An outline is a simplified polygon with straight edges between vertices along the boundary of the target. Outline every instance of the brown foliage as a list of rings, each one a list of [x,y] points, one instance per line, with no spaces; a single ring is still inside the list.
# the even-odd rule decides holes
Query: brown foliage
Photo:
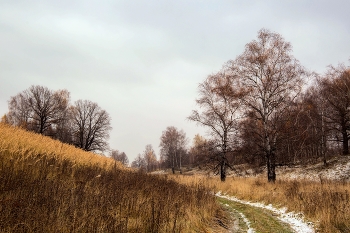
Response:
[[[216,163],[214,168],[218,168],[222,181],[225,181],[227,168],[230,167],[227,157],[227,153],[232,149],[229,142],[237,135],[237,129],[238,119],[240,115],[239,109],[240,105],[240,89],[234,86],[235,81],[234,77],[226,75],[224,72],[218,72],[217,74],[211,75],[202,83],[198,86],[199,92],[199,97],[196,101],[201,111],[194,110],[188,119],[197,123],[202,126],[207,127],[212,137],[213,146],[214,147],[206,151],[211,152],[209,158],[214,158]]]
[[[279,122],[282,118],[284,111],[293,101],[300,92],[303,82],[303,77],[306,73],[304,69],[295,58],[291,54],[292,48],[290,43],[285,41],[281,35],[263,29],[258,32],[258,38],[247,44],[243,53],[234,60],[229,62],[227,66],[232,76],[236,76],[240,77],[240,86],[243,90],[244,95],[242,99],[247,111],[247,117],[252,118],[253,121],[258,121],[259,127],[250,127],[254,132],[251,136],[257,136],[255,142],[261,154],[265,157],[268,171],[268,180],[274,182],[276,178],[275,170],[276,160],[276,153],[279,131],[278,126]]]
[[[342,142],[344,155],[349,154],[349,146],[348,146],[350,135],[349,131],[350,127],[350,69],[349,69],[343,65],[339,65],[338,67],[330,67],[327,72],[319,81],[321,88],[321,96],[324,101],[326,106],[326,110],[324,113],[327,123],[333,132],[333,139]]]

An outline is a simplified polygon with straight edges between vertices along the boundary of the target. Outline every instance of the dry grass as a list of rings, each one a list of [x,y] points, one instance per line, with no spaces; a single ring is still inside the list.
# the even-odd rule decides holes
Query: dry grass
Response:
[[[115,164],[113,160],[99,155],[81,150],[72,146],[50,138],[45,136],[22,130],[16,127],[10,127],[7,125],[0,123],[0,152],[5,153],[12,158],[25,159],[28,157],[35,155],[44,155],[55,158],[62,159],[67,159],[74,163],[82,165],[89,165],[93,164],[101,167],[108,168]],[[122,164],[117,164],[118,168],[123,169]]]
[[[315,182],[303,180],[297,181],[277,181],[275,184],[267,182],[265,178],[243,178],[231,177],[227,178],[226,182],[220,182],[218,177],[208,177],[184,176],[175,178],[180,182],[187,184],[192,184],[196,183],[209,185],[215,191],[220,191],[237,197],[246,200],[261,202],[268,204],[272,204],[277,207],[287,207],[289,211],[303,212],[307,219],[317,223],[319,231],[328,233],[343,232],[350,232],[350,183],[338,183],[329,181]]]
[[[179,184],[164,176],[149,175],[141,172],[133,172],[122,167],[111,159],[88,153],[45,137],[1,124],[0,125],[0,232],[205,232],[208,226],[213,224],[214,216],[221,214],[221,210],[216,202],[215,198],[202,184],[185,185]]]

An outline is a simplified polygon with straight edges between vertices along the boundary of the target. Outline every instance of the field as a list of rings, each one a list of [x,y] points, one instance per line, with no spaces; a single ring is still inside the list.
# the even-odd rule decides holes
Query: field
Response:
[[[129,170],[118,163],[108,158],[83,151],[51,139],[16,128],[0,124],[0,222],[0,232],[206,232],[206,230],[219,228],[216,223],[215,218],[224,214],[221,208],[205,186],[201,185],[187,185],[179,184],[165,176],[155,176]]]
[[[316,181],[300,180],[289,181],[285,180],[278,180],[275,184],[267,182],[265,176],[252,177],[248,178],[232,177],[228,177],[226,182],[220,182],[217,177],[197,176],[176,176],[175,180],[185,184],[192,184],[199,183],[208,185],[216,192],[220,191],[225,194],[234,196],[240,199],[256,202],[261,202],[267,204],[271,204],[276,207],[287,207],[289,211],[302,212],[308,221],[312,221],[316,226],[318,232],[334,233],[337,232],[350,232],[350,184],[345,182],[337,182],[329,180]]]
[[[13,127],[0,124],[0,232],[227,232],[227,226],[240,216],[229,218],[227,210],[213,194],[220,192],[245,200],[270,204],[276,207],[287,207],[289,211],[302,212],[308,221],[314,222],[318,232],[350,232],[350,186],[348,182],[321,179],[317,181],[303,180],[278,180],[275,184],[269,183],[261,176],[246,178],[228,177],[226,182],[220,182],[219,178],[196,174],[190,175],[152,175],[131,170],[109,158],[80,150],[57,141]],[[248,218],[252,216],[257,219],[251,224],[260,230],[258,223],[268,221],[272,228],[281,225],[263,212],[232,202],[231,207],[245,212]]]

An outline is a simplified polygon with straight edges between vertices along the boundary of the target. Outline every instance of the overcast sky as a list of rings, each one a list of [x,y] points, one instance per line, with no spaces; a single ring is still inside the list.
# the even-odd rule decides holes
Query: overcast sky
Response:
[[[0,0],[0,115],[5,114],[8,110],[7,101],[13,96],[33,85],[43,85],[53,90],[66,89],[71,93],[71,103],[79,99],[87,99],[97,103],[111,115],[113,128],[109,138],[110,147],[126,153],[131,161],[142,152],[147,144],[152,144],[159,158],[159,138],[167,126],[174,126],[185,131],[190,140],[198,133],[204,136],[206,130],[185,119],[196,106],[197,87],[208,75],[218,71],[227,60],[232,59],[243,52],[245,45],[257,37],[257,31],[264,27],[280,34],[293,45],[293,55],[308,69],[322,74],[328,65],[342,63],[349,64],[350,52],[350,0],[270,0],[223,1],[159,0],[132,1],[104,0],[97,1],[85,0],[78,1],[70,0]]]

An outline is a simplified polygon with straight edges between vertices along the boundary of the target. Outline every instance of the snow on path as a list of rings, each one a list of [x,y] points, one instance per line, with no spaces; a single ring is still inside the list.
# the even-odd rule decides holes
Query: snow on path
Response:
[[[305,222],[304,218],[302,213],[286,212],[287,209],[285,208],[278,209],[274,207],[270,204],[269,205],[265,205],[261,203],[253,203],[248,201],[244,201],[232,196],[222,195],[220,191],[216,195],[216,196],[230,200],[240,203],[260,208],[263,208],[269,210],[278,216],[277,218],[283,222],[284,222],[290,225],[293,230],[298,233],[314,233],[315,231],[313,225],[313,223],[309,222]]]
[[[240,211],[234,210],[238,213],[239,213],[243,220],[247,226],[248,228],[247,233],[255,233],[255,230],[251,227],[250,222],[243,213],[239,212]],[[226,204],[224,205],[228,206],[230,205]]]
[[[247,218],[246,218],[244,214],[240,212],[238,212],[241,216],[242,217],[244,222],[245,222],[248,227],[247,233],[255,233],[255,231],[252,227],[251,229],[250,222]]]

